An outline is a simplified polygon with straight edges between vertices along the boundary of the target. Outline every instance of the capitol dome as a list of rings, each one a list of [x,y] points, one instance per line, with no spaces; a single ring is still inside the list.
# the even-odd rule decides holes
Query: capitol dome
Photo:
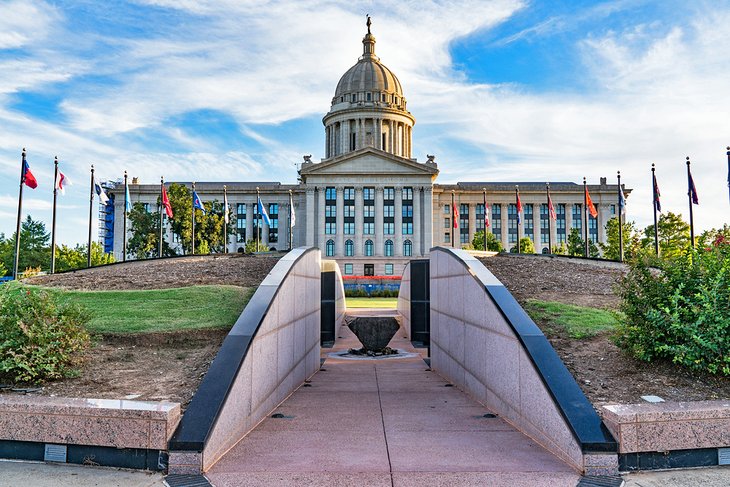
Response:
[[[370,31],[371,20],[368,16],[368,31],[362,40],[363,52],[356,64],[346,71],[337,84],[330,110],[323,119],[326,134],[325,159],[327,159],[368,147],[379,149],[401,157],[411,158],[412,128],[416,119],[407,111],[406,102],[401,84],[395,74],[381,62],[375,54],[375,38]]]

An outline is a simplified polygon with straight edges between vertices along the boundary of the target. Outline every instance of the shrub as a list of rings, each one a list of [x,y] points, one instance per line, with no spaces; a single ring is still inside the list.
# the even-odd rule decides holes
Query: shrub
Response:
[[[36,267],[27,267],[21,274],[21,279],[23,279],[32,277],[40,275],[42,271],[40,266]]]
[[[621,309],[625,316],[619,327],[618,342],[640,359],[648,361],[665,358],[689,368],[721,375],[730,376],[730,281],[730,244],[718,240],[713,246],[689,252],[679,257],[660,261],[661,270],[651,269],[648,259],[639,259],[631,264],[630,271],[618,284],[618,292],[622,300]]]
[[[83,351],[89,346],[90,338],[84,327],[88,322],[90,317],[87,310],[76,304],[59,304],[52,294],[45,291],[14,284],[0,287],[0,375],[15,381],[36,383],[68,376],[74,374],[74,368],[80,364]]]

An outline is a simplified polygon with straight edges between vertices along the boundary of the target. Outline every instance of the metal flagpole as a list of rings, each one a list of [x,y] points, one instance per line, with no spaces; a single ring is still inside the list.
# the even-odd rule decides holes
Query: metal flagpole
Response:
[[[623,218],[624,204],[623,202],[624,198],[622,192],[620,171],[617,171],[618,187],[618,206],[619,210],[618,217],[618,227],[619,249],[619,261],[622,262],[624,261],[623,234],[622,223],[623,225]]]
[[[16,229],[16,235],[15,250],[13,274],[13,279],[18,280],[18,269],[20,245],[22,209],[22,200],[26,159],[26,149],[22,148],[22,155],[21,170],[19,192],[18,209]]]
[[[193,182],[192,185],[193,194],[192,201],[192,241],[191,246],[193,256],[195,253],[195,182]]]
[[[293,246],[293,231],[292,218],[294,214],[293,201],[293,197],[292,190],[289,190],[289,206],[290,210],[289,221],[289,250],[292,250]]]
[[[691,243],[693,250],[695,247],[694,225],[693,222],[693,198],[692,191],[693,193],[692,185],[690,167],[690,159],[687,155],[686,160],[688,183],[688,194],[689,208],[690,230]]]
[[[519,254],[521,253],[520,244],[520,226],[521,220],[520,213],[519,194],[518,185],[515,185],[515,194],[516,198],[515,202],[517,215],[517,253]]]
[[[224,222],[223,229],[223,253],[225,254],[227,253],[228,227],[228,210],[227,191],[227,187],[225,184],[223,187],[224,191],[223,212],[224,212],[223,217],[223,224]]]
[[[87,267],[91,267],[91,258],[92,236],[92,228],[93,206],[95,188],[94,187],[94,166],[92,163],[91,168],[90,193],[89,218],[88,238],[87,259]]]
[[[255,227],[256,241],[256,245],[255,252],[259,252],[259,234],[261,225],[260,218],[261,216],[259,207],[260,197],[259,191],[259,187],[256,187],[257,194],[256,211],[255,215],[256,215]]]
[[[163,244],[163,214],[166,208],[164,204],[163,197],[164,181],[164,177],[161,176],[160,196],[160,202],[159,209],[160,213],[159,224],[159,231],[158,254],[158,258],[162,258]]]
[[[655,165],[653,162],[651,167],[652,175],[653,211],[654,221],[654,240],[655,254],[658,258],[659,254],[658,227],[657,220],[657,188],[655,174]]]
[[[548,254],[552,254],[552,219],[550,211],[551,203],[550,193],[549,186],[549,182],[546,182],[546,187],[548,218]]]
[[[58,179],[59,176],[58,161],[57,155],[54,159],[54,178],[53,201],[52,220],[51,243],[51,257],[50,272],[52,275],[55,271],[56,240],[56,219],[57,201]]]
[[[587,186],[586,179],[584,176],[583,180],[584,188],[584,221],[585,253],[585,257],[589,257],[589,252],[588,229],[588,217],[587,194]]]
[[[484,216],[484,251],[488,251],[487,242],[487,223],[488,219],[487,212],[486,191],[486,188],[483,188],[483,194]]]
[[[128,175],[126,169],[124,172],[124,196],[123,219],[123,262],[126,262],[127,256],[127,209],[128,203],[127,199],[128,191]]]

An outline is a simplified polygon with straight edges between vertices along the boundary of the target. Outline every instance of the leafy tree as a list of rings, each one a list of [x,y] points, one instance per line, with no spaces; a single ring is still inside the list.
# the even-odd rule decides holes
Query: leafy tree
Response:
[[[87,245],[77,244],[74,248],[64,245],[59,246],[56,251],[57,252],[56,265],[56,270],[61,271],[84,268],[87,266]],[[115,260],[112,254],[104,252],[103,245],[97,242],[92,242],[91,265],[94,266],[102,265],[114,262]]]
[[[559,246],[553,246],[552,251],[553,254],[560,255],[567,255],[567,248],[564,242],[561,242]]]
[[[505,250],[501,243],[492,232],[486,232],[487,244],[487,250],[497,252],[501,252]],[[484,250],[484,236],[485,232],[481,230],[476,232],[473,238],[472,243],[473,248],[479,250]]]
[[[205,214],[197,209],[196,214],[195,243],[197,253],[222,252],[224,243],[223,231],[224,225],[223,205],[216,200],[202,203],[206,210]],[[170,222],[173,232],[179,236],[184,252],[189,253],[192,249],[192,191],[186,186],[174,182],[167,190],[174,216]],[[235,220],[227,228],[227,235],[235,234]],[[230,218],[235,219],[235,213],[229,213]],[[208,252],[202,252],[207,247]]]
[[[730,225],[724,224],[723,228],[707,230],[703,232],[697,238],[697,247],[708,249],[712,247],[716,247],[721,244],[726,243],[730,243]]]
[[[619,239],[619,231],[618,218],[614,217],[609,220],[606,225],[607,239],[606,243],[599,244],[605,259],[618,260],[620,256]],[[634,222],[624,222],[622,225],[622,235],[624,254],[624,259],[630,259],[636,257],[640,249],[640,244],[639,237],[636,230]]]
[[[2,277],[6,275],[7,274],[7,270],[2,262],[0,262],[0,277]]]
[[[522,237],[519,242],[520,250],[521,253],[530,254],[535,254],[535,249],[533,241],[528,237]]]
[[[33,220],[29,214],[26,219],[21,225],[21,237],[20,244],[19,263],[18,267],[19,271],[28,268],[35,268],[48,269],[50,265],[50,233],[46,232],[46,228],[43,222]],[[4,238],[0,246],[0,259],[6,269],[13,269],[15,249],[15,233],[8,239]]]
[[[128,253],[139,259],[144,259],[153,257],[157,257],[159,244],[159,221],[160,215],[159,211],[155,212],[149,212],[145,210],[144,204],[138,202],[134,204],[128,216],[132,236],[128,239],[127,246]],[[172,256],[177,254],[170,246],[167,241],[163,241],[163,256]]]
[[[657,224],[660,255],[663,257],[672,258],[676,257],[686,252],[690,247],[690,225],[683,220],[681,214],[675,214],[671,212],[667,212],[659,217]],[[641,242],[642,246],[648,249],[654,249],[654,226],[653,224],[646,227],[644,231],[644,237]]]
[[[567,247],[567,255],[572,256],[583,256],[585,252],[585,242],[581,236],[580,230],[576,228],[572,228],[568,236]]]

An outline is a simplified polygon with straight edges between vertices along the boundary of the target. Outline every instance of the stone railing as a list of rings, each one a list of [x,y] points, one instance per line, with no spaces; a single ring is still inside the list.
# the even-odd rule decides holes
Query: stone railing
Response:
[[[593,475],[616,473],[618,467],[617,444],[569,372],[543,334],[508,291],[476,258],[461,250],[436,247],[430,252],[430,297],[431,309],[430,332],[432,368],[528,436],[581,472]]]
[[[309,377],[318,370],[320,362],[320,341],[321,275],[320,252],[314,248],[297,248],[285,255],[263,281],[226,338],[170,442],[170,473],[183,474],[196,474],[207,470]]]

